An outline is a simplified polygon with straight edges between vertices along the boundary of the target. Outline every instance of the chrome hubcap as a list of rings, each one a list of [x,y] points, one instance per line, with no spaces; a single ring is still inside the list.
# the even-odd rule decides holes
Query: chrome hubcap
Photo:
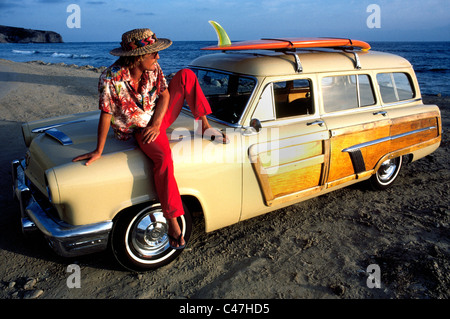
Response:
[[[391,159],[383,162],[380,167],[377,173],[378,177],[381,182],[387,182],[394,176],[397,169],[398,163],[397,159]]]
[[[130,239],[129,242],[136,254],[143,258],[149,258],[158,255],[167,249],[169,245],[167,233],[168,227],[161,211],[153,211],[137,216],[136,220],[131,225]]]

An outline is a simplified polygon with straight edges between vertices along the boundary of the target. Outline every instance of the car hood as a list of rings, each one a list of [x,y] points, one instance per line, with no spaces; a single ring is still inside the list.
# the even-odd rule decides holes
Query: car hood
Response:
[[[100,113],[97,111],[55,118],[26,123],[22,128],[25,142],[29,148],[26,158],[27,168],[26,173],[34,185],[44,189],[45,181],[45,172],[49,169],[72,163],[72,159],[79,155],[94,151],[97,145],[97,138],[98,122]],[[140,152],[134,137],[127,141],[120,141],[114,138],[114,134],[112,129],[110,129],[105,147],[102,155],[104,156],[127,152]],[[167,130],[167,134],[170,140],[174,143],[180,140],[182,135],[193,134],[194,126],[194,118],[182,112],[175,123]]]

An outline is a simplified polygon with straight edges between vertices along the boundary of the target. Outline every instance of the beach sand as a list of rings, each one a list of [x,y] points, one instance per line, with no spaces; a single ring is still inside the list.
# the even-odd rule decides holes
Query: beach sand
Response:
[[[443,115],[444,131],[441,147],[428,157],[404,166],[393,188],[380,192],[371,191],[358,184],[317,198],[207,234],[203,232],[201,219],[196,221],[196,231],[184,252],[175,262],[156,271],[137,274],[125,271],[118,266],[109,252],[96,254],[73,259],[66,259],[56,256],[39,236],[27,240],[22,236],[18,224],[18,204],[12,199],[10,161],[24,156],[26,149],[23,143],[20,128],[22,122],[54,116],[88,111],[97,109],[97,80],[100,73],[89,69],[36,63],[16,63],[0,59],[0,139],[1,143],[0,230],[0,299],[37,298],[41,299],[172,298],[278,298],[286,299],[311,298],[450,298],[449,221],[450,217],[449,196],[449,126],[450,97],[424,96],[425,103],[439,105]],[[367,269],[371,264],[379,264],[381,273],[381,288],[369,288]],[[68,272],[68,265],[79,264],[81,271],[81,288],[68,288],[67,281],[72,272]]]

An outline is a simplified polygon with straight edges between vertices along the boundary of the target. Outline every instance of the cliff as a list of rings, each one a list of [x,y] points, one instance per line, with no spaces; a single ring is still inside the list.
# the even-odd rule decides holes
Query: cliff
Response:
[[[27,29],[0,25],[0,43],[27,43],[31,42],[38,43],[62,43],[63,41],[61,35],[55,32],[51,31],[47,31]]]

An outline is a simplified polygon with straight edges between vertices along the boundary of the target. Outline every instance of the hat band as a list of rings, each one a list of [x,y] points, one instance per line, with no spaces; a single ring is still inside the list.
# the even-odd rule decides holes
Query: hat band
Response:
[[[126,43],[122,42],[121,41],[121,46],[124,50],[129,51],[133,50],[153,44],[156,42],[156,39],[152,37],[155,35],[153,35],[149,37],[144,39],[139,40],[137,39],[131,42]]]

